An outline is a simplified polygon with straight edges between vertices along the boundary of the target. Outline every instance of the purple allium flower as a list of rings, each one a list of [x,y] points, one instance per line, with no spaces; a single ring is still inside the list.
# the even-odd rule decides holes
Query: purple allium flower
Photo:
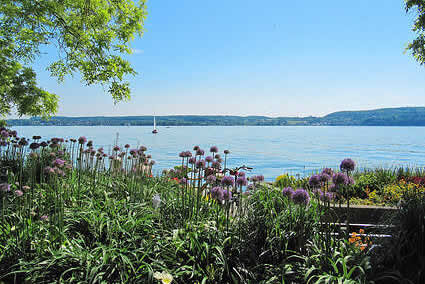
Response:
[[[9,135],[13,137],[17,137],[17,132],[14,130],[10,131],[9,130]]]
[[[10,184],[6,183],[1,183],[0,186],[0,191],[5,192],[11,191],[10,190]]]
[[[46,174],[50,174],[54,173],[54,170],[50,167],[48,166],[44,168],[44,173]]]
[[[328,202],[332,201],[335,197],[335,194],[332,192],[326,192],[326,193],[321,195],[320,198],[320,200],[324,202]]]
[[[40,143],[40,146],[44,148],[48,146],[48,143],[44,141]]]
[[[186,152],[182,151],[184,152],[180,152],[179,155],[179,157],[183,158],[186,157]]]
[[[28,145],[28,142],[25,138],[21,138],[18,143],[19,145],[24,146]]]
[[[118,146],[114,146],[113,149],[113,151],[117,152],[120,151],[120,147]]]
[[[48,146],[53,149],[59,147],[59,144],[55,143],[52,143]]]
[[[312,188],[319,188],[321,185],[320,176],[318,175],[312,175],[309,179],[309,186]]]
[[[17,197],[21,197],[23,194],[24,193],[20,190],[15,190],[15,192],[14,192]]]
[[[153,157],[151,155],[147,155],[146,157],[147,159],[151,159]]]
[[[355,163],[352,159],[348,158],[342,161],[340,165],[340,169],[343,171],[353,171],[355,167]]]
[[[190,163],[188,164],[195,164],[196,160],[196,158],[195,157],[191,157],[188,162]]]
[[[209,156],[207,156],[206,158],[205,156],[205,161],[209,163],[213,161],[213,157]]]
[[[205,160],[201,159],[203,160],[200,160],[196,161],[195,167],[198,169],[203,169],[205,166]]]
[[[219,186],[215,187],[213,187],[210,191],[211,197],[216,200],[221,202],[224,198],[223,193],[223,188]]]
[[[185,153],[185,157],[192,157],[192,153],[190,151],[186,151]]]
[[[103,153],[104,149],[105,148],[101,147],[96,150],[100,153]]]
[[[213,175],[209,175],[208,177],[207,175],[206,182],[208,184],[214,184],[216,181],[216,177]]]
[[[55,144],[59,143],[59,138],[54,137],[52,138],[51,139],[51,143],[55,143]]]
[[[138,150],[136,149],[131,149],[129,152],[130,154],[134,156],[135,155],[137,154]]]
[[[193,147],[193,150],[196,151],[201,148],[197,145]]]
[[[215,159],[221,159],[221,155],[220,154],[216,154],[214,155]]]
[[[30,190],[30,187],[26,185],[21,188],[26,191]]]
[[[84,136],[82,136],[78,138],[78,143],[81,144],[85,144],[87,142],[87,138]]]
[[[201,156],[203,156],[205,152],[204,151],[203,149],[200,149],[196,150],[196,155]]]
[[[3,147],[7,146],[8,143],[5,141],[0,141],[0,146],[4,146]]]
[[[330,180],[331,178],[331,176],[324,172],[323,172],[319,175],[320,181],[324,183]]]
[[[247,184],[247,180],[245,176],[239,176],[236,180],[236,184],[239,186],[246,186]]]
[[[156,162],[153,160],[152,160],[148,163],[152,166],[155,165]]]
[[[226,155],[230,153],[230,151],[228,150],[224,150],[224,154]]]
[[[290,198],[291,198],[294,192],[293,188],[291,187],[285,187],[284,189],[283,187],[282,193],[285,197]]]
[[[221,183],[222,185],[227,187],[230,186],[234,186],[234,184],[235,182],[233,177],[231,176],[224,176],[221,181]]]
[[[47,215],[44,215],[40,217],[40,220],[43,221],[48,221],[49,219]]]
[[[343,173],[340,172],[335,174],[334,175],[332,179],[333,183],[338,186],[341,185],[346,185],[348,184],[348,180],[346,175]]]
[[[1,138],[5,139],[9,137],[9,132],[7,130],[3,130],[0,132]]]
[[[91,140],[90,139],[87,143],[87,147],[92,147],[93,145],[93,141]]]
[[[126,149],[130,148],[130,144],[125,144],[125,146],[124,146]]]
[[[300,189],[295,190],[292,196],[292,199],[295,204],[299,204],[308,205],[310,200],[310,197],[307,191],[302,188],[298,188]]]
[[[242,171],[238,172],[237,176],[240,177],[245,177],[246,175],[246,173]]]
[[[228,201],[232,199],[232,192],[228,189],[224,189],[223,192],[223,200]]]
[[[216,169],[220,169],[221,167],[221,166],[220,162],[216,161],[214,161],[211,166],[212,166],[212,168]]]
[[[59,167],[60,168],[64,166],[65,162],[65,161],[61,159],[58,159],[54,160],[52,164],[55,166]]]
[[[333,184],[329,186],[329,191],[332,192],[337,192],[339,190],[338,185],[334,184]]]
[[[215,153],[219,152],[218,151],[218,147],[217,146],[213,146],[210,148],[210,152]]]
[[[140,145],[139,150],[143,152],[147,151],[147,147],[143,146],[141,146]]]

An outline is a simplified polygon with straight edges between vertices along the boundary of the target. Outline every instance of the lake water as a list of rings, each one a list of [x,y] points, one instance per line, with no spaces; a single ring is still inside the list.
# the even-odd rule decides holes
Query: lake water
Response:
[[[151,133],[152,127],[136,126],[40,126],[36,127],[27,126],[23,127],[14,127],[20,137],[31,137],[35,135],[40,135],[47,139],[52,137],[75,138],[86,136],[89,140],[93,140],[96,147],[103,146],[108,152],[114,144],[118,133],[118,144],[122,146],[127,143],[133,147],[145,145],[155,161],[154,172],[159,174],[163,169],[167,169],[179,164],[180,160],[178,153],[184,150],[192,150],[194,145],[199,145],[208,152],[211,145],[218,146],[220,153],[226,149],[231,151],[228,164],[232,167],[245,165],[253,167],[252,174],[263,174],[269,182],[282,173],[306,175],[323,167],[337,168],[341,160],[348,157],[354,159],[360,168],[383,167],[389,168],[399,166],[423,167],[425,163],[425,128],[419,127],[351,127],[343,126],[339,127],[313,126],[280,127],[272,126],[217,126],[159,127],[159,133],[155,135]]]

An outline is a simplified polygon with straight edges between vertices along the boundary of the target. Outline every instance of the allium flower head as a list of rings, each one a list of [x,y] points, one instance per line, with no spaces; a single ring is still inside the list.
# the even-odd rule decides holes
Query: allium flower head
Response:
[[[353,171],[355,167],[355,163],[352,159],[348,158],[347,158],[343,160],[340,165],[340,169],[343,171]]]
[[[200,149],[196,150],[196,155],[201,156],[203,156],[205,152],[204,151],[203,149]]]
[[[290,198],[292,198],[292,196],[294,192],[293,188],[291,187],[285,187],[284,189],[283,187],[282,193],[285,197]]]
[[[213,187],[210,191],[211,197],[216,200],[221,202],[223,199],[223,191],[222,187],[216,186],[218,187]]]
[[[179,180],[179,184],[184,185],[188,184],[187,183],[187,179],[183,177],[183,178]]]
[[[9,132],[6,130],[2,130],[0,133],[1,138],[5,139],[9,137]]]
[[[21,197],[23,194],[24,193],[20,190],[15,190],[15,194],[17,197]]]
[[[28,142],[25,138],[21,138],[18,143],[19,145],[24,146],[28,145]]]
[[[228,201],[232,199],[232,192],[228,189],[224,189],[223,192],[223,200]]]
[[[210,148],[210,152],[215,153],[219,152],[218,151],[218,147],[217,146],[213,146]]]
[[[312,188],[319,188],[321,186],[321,182],[320,177],[319,175],[312,175],[309,179],[309,186]]]
[[[212,168],[216,169],[220,169],[221,167],[221,166],[220,162],[216,161],[214,161],[211,166],[212,166]]]
[[[196,146],[193,147],[193,150],[196,151],[199,149],[200,149],[200,147],[196,145]]]
[[[340,172],[335,174],[334,175],[332,178],[333,183],[337,186],[342,185],[346,185],[348,184],[348,180],[346,175],[344,173]]]
[[[320,200],[324,202],[328,202],[332,201],[335,197],[335,194],[332,192],[326,192],[326,193],[321,195],[320,198]]]
[[[205,160],[201,159],[201,160],[196,161],[195,167],[198,169],[203,169],[205,166]]]
[[[49,219],[47,215],[44,215],[40,217],[40,220],[44,221],[48,221]]]
[[[118,146],[114,146],[113,149],[113,151],[117,152],[120,151],[120,147]]]
[[[331,178],[331,176],[324,172],[323,172],[319,175],[320,181],[324,183],[330,180]]]
[[[140,145],[139,150],[143,152],[147,151],[147,148],[145,146],[141,146]]]
[[[300,189],[295,190],[292,196],[292,199],[295,204],[309,205],[310,197],[307,191],[302,188],[298,188]]]
[[[124,146],[126,149],[130,148],[130,144],[125,144],[125,146]]]
[[[221,157],[221,155],[220,154],[216,154],[214,155],[215,159],[220,159]]]
[[[131,149],[129,152],[130,154],[134,156],[135,155],[137,154],[138,150],[139,149]]]
[[[206,158],[205,156],[205,161],[209,163],[213,161],[213,157],[209,156],[207,156]]]
[[[44,148],[48,146],[48,143],[44,141],[40,143],[40,146]]]
[[[35,140],[37,140],[41,139],[41,136],[33,136],[32,138]]]
[[[226,155],[230,153],[230,151],[228,150],[224,150],[224,154]]]
[[[216,177],[213,175],[209,175],[208,177],[207,175],[206,182],[208,184],[214,184],[216,181]]]
[[[235,180],[234,182],[234,178],[231,176],[224,176],[221,181],[222,185],[227,187],[232,186],[234,186]]]
[[[155,165],[156,162],[153,160],[152,160],[148,163],[152,166]]]
[[[246,175],[246,173],[242,171],[239,171],[237,175],[239,177],[245,177]]]
[[[53,161],[53,165],[59,167],[59,168],[64,166],[65,162],[64,160],[60,159],[56,159]]]
[[[180,152],[179,155],[179,157],[183,158],[186,157],[186,152],[182,151],[184,152]]]
[[[78,138],[78,143],[81,144],[85,144],[87,142],[87,138],[84,136],[82,136]]]
[[[196,158],[195,157],[191,157],[188,162],[190,163],[188,164],[195,164],[196,160]]]
[[[192,153],[190,151],[186,151],[185,154],[186,157],[192,157]]]
[[[239,176],[236,180],[236,184],[239,186],[246,186],[247,184],[247,180],[245,176]]]

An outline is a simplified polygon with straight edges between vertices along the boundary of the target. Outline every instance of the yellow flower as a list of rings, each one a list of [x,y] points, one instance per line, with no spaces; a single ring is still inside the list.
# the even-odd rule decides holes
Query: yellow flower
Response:
[[[162,272],[155,272],[153,276],[154,276],[154,278],[162,282],[162,284],[170,284],[173,280],[173,276],[170,274],[164,271]]]

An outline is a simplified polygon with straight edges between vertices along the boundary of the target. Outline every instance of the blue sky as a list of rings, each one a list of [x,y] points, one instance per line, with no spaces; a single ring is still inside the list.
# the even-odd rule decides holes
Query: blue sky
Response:
[[[141,115],[204,114],[215,115],[320,116],[335,111],[425,105],[425,69],[403,52],[407,42],[412,39],[411,25],[415,15],[405,13],[402,0],[363,0],[351,1],[329,0],[324,1],[310,0],[299,1],[275,0],[256,1],[252,0],[151,0],[147,2],[148,12],[144,36],[131,44],[136,51],[129,59],[139,75],[131,79],[132,101],[114,106],[111,98],[101,86],[84,87],[76,75],[59,84],[45,71],[50,55],[45,55],[35,63],[40,86],[61,96],[59,115],[77,116],[88,115]]]

